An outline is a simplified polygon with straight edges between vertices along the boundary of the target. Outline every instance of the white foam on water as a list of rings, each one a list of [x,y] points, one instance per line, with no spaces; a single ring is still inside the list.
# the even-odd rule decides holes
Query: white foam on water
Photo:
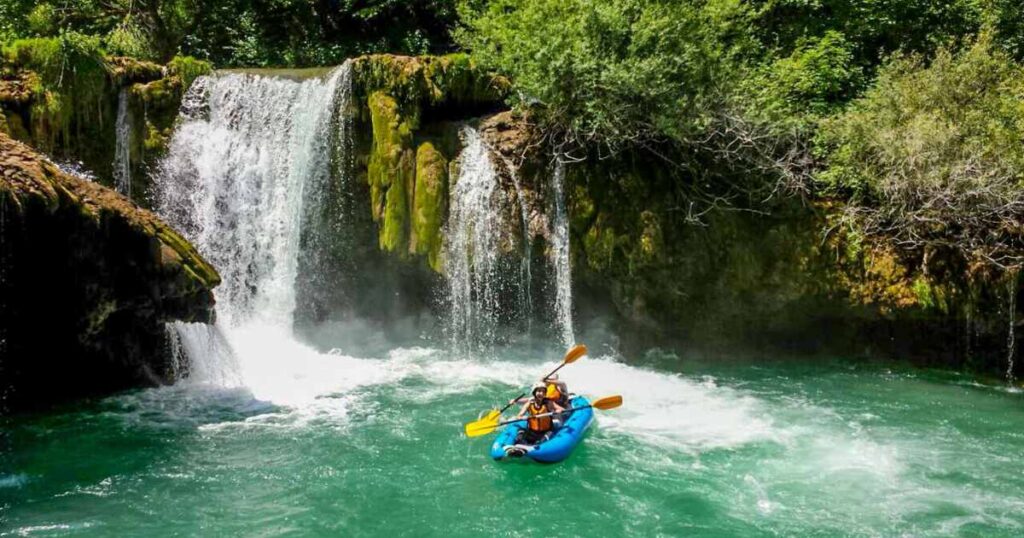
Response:
[[[26,484],[29,480],[28,476],[24,474],[12,474],[10,475],[6,475],[0,476],[0,488],[18,488]]]

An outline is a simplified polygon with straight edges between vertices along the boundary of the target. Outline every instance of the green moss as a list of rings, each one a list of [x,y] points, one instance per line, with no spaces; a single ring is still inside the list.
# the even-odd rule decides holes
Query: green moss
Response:
[[[5,62],[33,71],[40,76],[40,85],[34,89],[37,95],[32,110],[34,127],[40,127],[41,131],[33,133],[39,143],[47,149],[52,149],[59,135],[68,142],[72,120],[76,120],[81,124],[102,122],[103,99],[108,85],[108,70],[98,38],[69,32],[54,38],[36,38],[16,40],[3,47],[3,55]]]
[[[448,160],[429,142],[424,142],[417,150],[415,187],[413,204],[411,249],[413,253],[426,256],[430,267],[437,272],[441,272],[441,263],[442,229],[448,194]]]
[[[184,88],[188,89],[196,78],[210,74],[213,70],[212,65],[208,62],[197,59],[190,56],[179,56],[174,57],[167,65],[169,75],[179,77]]]
[[[404,107],[408,107],[407,114],[411,114],[423,106],[435,106],[445,104],[467,105],[487,103],[502,103],[509,92],[510,85],[507,79],[480,70],[466,54],[453,54],[445,56],[422,56],[414,57],[390,55],[371,55],[358,58],[354,63],[357,85],[368,94],[379,91],[383,91],[395,97]]]
[[[665,249],[661,227],[657,216],[652,211],[645,211],[641,213],[639,226],[641,231],[635,257],[638,264],[645,265],[653,263],[663,258]]]
[[[409,229],[410,196],[407,190],[412,190],[415,177],[415,155],[412,148],[412,124],[400,114],[396,99],[382,92],[375,92],[368,98],[368,105],[371,112],[373,139],[367,177],[370,187],[373,219],[380,224],[380,248],[386,251],[399,253],[403,255],[407,252]]]

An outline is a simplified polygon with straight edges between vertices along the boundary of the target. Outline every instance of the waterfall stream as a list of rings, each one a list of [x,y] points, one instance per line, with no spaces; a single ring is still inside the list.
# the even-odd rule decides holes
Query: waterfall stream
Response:
[[[572,311],[572,291],[569,226],[564,183],[565,179],[565,164],[561,159],[557,159],[552,180],[553,200],[553,218],[550,219],[552,244],[550,253],[552,265],[554,269],[556,291],[554,301],[554,313],[560,336],[563,344],[567,346],[574,344],[574,335]]]
[[[117,114],[115,128],[116,137],[115,156],[113,163],[113,174],[117,191],[130,198],[132,194],[131,189],[131,162],[130,149],[132,144],[131,113],[129,105],[129,96],[127,88],[123,88],[119,93]]]
[[[1008,383],[1012,385],[1015,380],[1014,369],[1015,365],[1016,347],[1015,327],[1016,323],[1016,298],[1018,285],[1019,271],[1013,270],[1009,276],[1007,284],[1007,304],[1008,325],[1007,348],[1007,360],[1006,379]]]
[[[324,77],[300,81],[248,74],[219,74],[197,80],[184,101],[181,125],[177,127],[156,181],[158,211],[187,236],[218,269],[224,281],[216,290],[218,324],[223,337],[202,326],[178,325],[182,347],[191,358],[190,375],[214,382],[224,382],[232,377],[229,364],[232,357],[245,356],[240,375],[246,378],[246,370],[263,367],[297,352],[289,348],[296,301],[295,289],[302,226],[306,209],[317,202],[330,179],[332,154],[338,147],[338,111],[344,109],[351,94],[351,67],[348,63]]]
[[[453,345],[458,349],[479,348],[493,342],[500,315],[499,310],[502,276],[498,257],[500,248],[500,215],[494,208],[501,193],[496,169],[486,146],[475,129],[467,127],[462,132],[465,146],[458,159],[459,173],[451,192],[450,211],[445,230],[446,245],[445,270],[450,311],[449,330]]]

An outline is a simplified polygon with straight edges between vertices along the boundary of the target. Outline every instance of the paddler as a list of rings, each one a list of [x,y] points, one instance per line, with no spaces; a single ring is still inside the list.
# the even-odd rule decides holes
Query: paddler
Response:
[[[516,418],[527,418],[527,427],[522,430],[522,441],[531,444],[535,444],[544,440],[555,428],[555,417],[547,413],[560,413],[566,411],[561,405],[547,398],[548,386],[542,383],[534,386],[531,392],[531,398],[523,406]]]
[[[564,408],[569,406],[569,393],[567,388],[567,384],[559,380],[558,374],[556,373],[542,380],[546,386],[546,398],[556,403]]]

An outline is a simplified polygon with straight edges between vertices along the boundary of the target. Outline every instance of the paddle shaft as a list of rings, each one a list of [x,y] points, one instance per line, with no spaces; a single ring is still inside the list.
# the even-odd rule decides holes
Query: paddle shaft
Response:
[[[578,410],[592,408],[594,405],[588,405],[584,406],[578,407],[563,410],[563,411],[543,413],[536,415],[532,415],[529,417],[518,418],[500,422],[495,426],[498,427],[517,422],[526,421],[532,418],[540,418],[569,413]]]
[[[498,414],[499,415],[503,413],[513,405],[517,403],[520,399],[524,398],[528,393],[522,393],[503,407]]]
[[[557,372],[567,364],[575,361],[580,356],[586,353],[586,347],[581,345],[576,345],[570,351],[570,353],[577,350],[582,347],[582,351],[574,357],[567,355],[563,362],[548,374],[541,379],[546,380]],[[499,415],[505,411],[514,404],[519,402],[519,400],[525,397],[528,393],[522,393],[506,405],[499,413]]]

